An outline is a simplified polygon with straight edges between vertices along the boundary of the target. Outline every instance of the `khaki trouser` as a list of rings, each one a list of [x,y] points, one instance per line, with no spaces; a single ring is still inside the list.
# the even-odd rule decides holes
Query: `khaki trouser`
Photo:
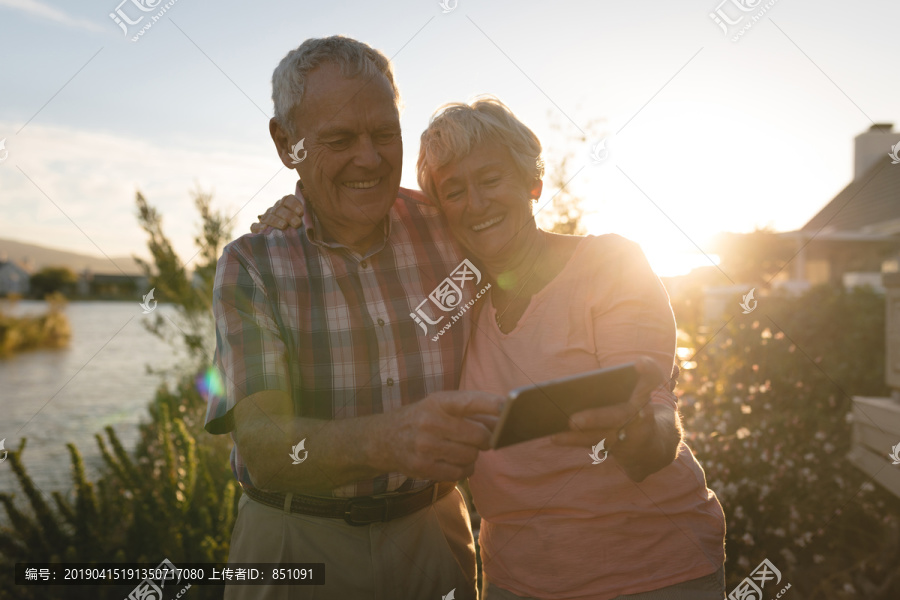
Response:
[[[239,510],[232,537],[229,563],[250,562],[276,563],[325,563],[325,586],[226,585],[225,600],[405,600],[440,599],[455,589],[455,600],[476,600],[476,582],[475,548],[468,512],[461,492],[456,489],[432,506],[402,518],[358,527],[339,519],[322,518],[286,512],[257,502],[244,495],[239,502]]]

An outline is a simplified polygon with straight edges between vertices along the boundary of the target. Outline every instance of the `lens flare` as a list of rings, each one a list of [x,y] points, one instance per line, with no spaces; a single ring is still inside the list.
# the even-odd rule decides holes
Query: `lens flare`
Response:
[[[224,386],[221,377],[217,368],[209,366],[206,371],[198,376],[196,380],[196,386],[198,391],[205,400],[222,397],[224,393]]]

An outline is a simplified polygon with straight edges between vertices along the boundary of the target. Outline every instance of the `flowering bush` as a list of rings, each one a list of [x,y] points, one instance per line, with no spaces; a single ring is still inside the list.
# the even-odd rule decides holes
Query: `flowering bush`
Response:
[[[730,591],[766,557],[783,573],[777,589],[764,588],[767,597],[791,582],[791,598],[866,598],[871,600],[900,598],[900,501],[844,459],[852,440],[848,416],[853,395],[889,396],[884,378],[885,320],[884,297],[870,290],[847,291],[821,286],[798,298],[771,296],[759,300],[758,309],[748,315],[724,316],[704,329],[674,306],[683,335],[678,345],[694,347],[696,368],[685,370],[678,387],[687,441],[706,471],[708,485],[719,497],[727,518],[727,584]]]

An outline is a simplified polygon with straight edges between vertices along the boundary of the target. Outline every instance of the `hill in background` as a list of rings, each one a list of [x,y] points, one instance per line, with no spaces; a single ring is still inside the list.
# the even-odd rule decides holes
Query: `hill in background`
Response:
[[[142,274],[141,270],[132,257],[114,257],[92,256],[8,239],[0,238],[0,260],[10,260],[29,265],[35,271],[45,267],[67,267],[78,274],[86,268],[95,273],[122,273],[130,275]]]

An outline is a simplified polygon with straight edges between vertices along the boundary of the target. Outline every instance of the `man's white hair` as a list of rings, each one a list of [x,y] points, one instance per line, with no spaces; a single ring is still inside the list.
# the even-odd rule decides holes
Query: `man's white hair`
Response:
[[[395,105],[400,106],[399,91],[395,83],[391,63],[384,54],[364,43],[348,37],[338,35],[324,38],[310,38],[284,57],[274,71],[272,79],[272,96],[274,107],[274,117],[279,124],[289,132],[293,132],[293,124],[290,119],[292,109],[302,102],[307,77],[312,70],[325,63],[335,64],[340,68],[342,75],[348,78],[361,77],[369,79],[381,74],[385,76],[392,87]]]

